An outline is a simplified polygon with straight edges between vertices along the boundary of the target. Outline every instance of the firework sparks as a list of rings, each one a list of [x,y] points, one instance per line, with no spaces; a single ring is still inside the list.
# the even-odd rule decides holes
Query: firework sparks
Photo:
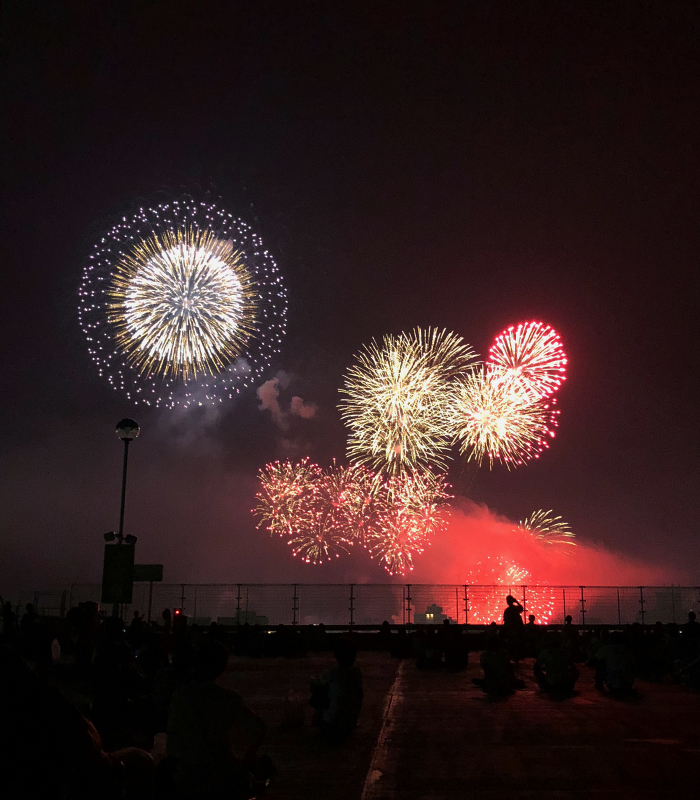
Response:
[[[474,350],[459,337],[445,331],[418,328],[411,332],[385,336],[380,344],[374,342],[360,351],[353,366],[349,369],[341,392],[344,396],[340,406],[342,416],[349,429],[348,454],[353,461],[364,463],[381,472],[396,473],[401,470],[415,470],[431,465],[444,466],[451,437],[450,423],[446,411],[450,379],[465,370],[475,359]]]
[[[559,336],[553,328],[540,322],[529,322],[510,327],[499,335],[490,349],[488,363],[490,370],[516,385],[524,392],[536,398],[546,397],[554,393],[565,378],[567,359]]]
[[[552,620],[555,600],[553,590],[543,585],[531,586],[526,585],[531,581],[531,575],[529,571],[514,561],[499,557],[487,557],[484,562],[478,562],[475,568],[469,572],[467,581],[469,585],[467,590],[469,607],[468,622],[474,624],[502,623],[506,594],[514,593],[525,608],[525,615],[534,614],[539,624],[546,624]]]
[[[451,411],[455,439],[460,442],[460,452],[481,464],[485,457],[491,466],[495,460],[501,461],[508,467],[521,465],[533,458],[537,458],[544,448],[549,447],[549,439],[554,437],[559,412],[554,408],[555,400],[536,399],[521,390],[518,385],[483,366],[472,370],[456,382]]]
[[[554,516],[552,510],[538,510],[524,520],[519,522],[517,530],[523,531],[533,536],[544,544],[555,545],[568,545],[575,546],[576,544],[573,540],[575,536],[568,523],[564,522],[561,516]]]
[[[388,477],[378,486],[375,496],[374,526],[368,533],[364,542],[372,558],[377,558],[389,574],[403,574],[413,569],[413,559],[424,551],[433,535],[444,530],[447,525],[445,503],[451,497],[444,475],[435,475],[427,470],[420,473],[401,473]]]
[[[444,503],[450,497],[444,475],[434,475],[428,472],[410,475],[403,473],[383,479],[360,465],[340,466],[333,464],[326,472],[306,459],[296,464],[289,462],[268,464],[259,474],[262,489],[256,496],[258,502],[254,512],[259,518],[258,526],[287,539],[294,556],[299,556],[307,563],[318,564],[347,552],[355,542],[361,543],[391,575],[413,569],[413,558],[424,551],[432,535],[446,527]]]
[[[297,464],[288,462],[270,464],[260,471],[259,477],[263,488],[256,496],[258,502],[255,512],[260,519],[257,527],[266,527],[270,532],[286,538],[294,556],[300,556],[305,563],[319,564],[346,553],[363,529],[369,506],[367,491],[370,481],[362,467],[339,467],[334,464],[326,473],[317,465],[304,460]]]
[[[239,251],[235,250],[230,242],[220,240],[209,231],[190,229],[169,231],[142,240],[118,262],[108,294],[110,299],[109,320],[116,328],[116,341],[128,359],[140,372],[178,375],[185,381],[203,374],[217,374],[239,356],[256,328],[256,288]]]
[[[273,357],[279,353],[285,326],[286,294],[275,261],[249,226],[214,204],[185,198],[144,208],[114,224],[95,246],[84,269],[79,294],[79,318],[88,342],[88,349],[102,376],[132,401],[164,407],[217,404],[260,379]]]

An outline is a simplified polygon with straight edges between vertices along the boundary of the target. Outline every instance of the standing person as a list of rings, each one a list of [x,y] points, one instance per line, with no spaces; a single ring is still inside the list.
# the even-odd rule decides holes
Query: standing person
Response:
[[[503,623],[505,631],[508,650],[511,658],[517,664],[523,656],[523,643],[524,625],[523,618],[524,608],[511,594],[506,597],[507,608],[504,610],[503,619]]]
[[[504,610],[503,619],[503,623],[506,628],[515,627],[521,627],[524,625],[522,616],[524,612],[524,608],[511,594],[506,597],[507,608]]]

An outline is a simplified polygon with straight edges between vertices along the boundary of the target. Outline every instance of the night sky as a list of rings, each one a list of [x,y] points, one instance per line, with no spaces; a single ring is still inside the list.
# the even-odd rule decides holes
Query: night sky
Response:
[[[3,228],[0,240],[3,285],[3,459],[0,594],[100,580],[103,533],[118,526],[122,449],[113,427],[123,415],[137,418],[143,431],[132,447],[125,531],[138,535],[137,562],[165,564],[165,580],[201,582],[387,580],[377,565],[357,556],[321,569],[296,564],[282,541],[255,531],[251,514],[256,470],[272,458],[310,456],[321,463],[344,457],[345,434],[336,408],[342,373],[362,344],[385,333],[430,325],[455,331],[485,354],[494,336],[511,323],[538,318],[558,329],[569,356],[569,378],[559,393],[560,423],[557,439],[540,460],[517,470],[452,467],[455,491],[514,520],[546,507],[567,519],[582,540],[673,569],[677,581],[700,580],[700,436],[698,432],[698,255],[700,248],[700,11],[695,3],[239,2],[42,2],[3,4]],[[289,296],[288,333],[270,378],[283,369],[290,379],[281,403],[296,395],[319,407],[312,419],[296,419],[282,432],[251,391],[216,412],[175,413],[134,407],[99,378],[77,321],[77,290],[85,257],[102,229],[135,204],[188,191],[210,194],[257,227],[284,274]]]

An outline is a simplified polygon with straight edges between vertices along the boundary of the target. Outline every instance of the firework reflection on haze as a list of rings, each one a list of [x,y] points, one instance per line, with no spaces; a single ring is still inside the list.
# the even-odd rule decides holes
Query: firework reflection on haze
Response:
[[[503,622],[503,612],[506,607],[506,596],[512,593],[525,607],[525,616],[534,614],[538,624],[547,624],[552,620],[555,604],[554,590],[541,584],[534,586],[527,585],[533,582],[530,572],[515,561],[497,556],[488,556],[482,561],[478,562],[468,574],[466,580],[469,603],[468,620],[470,624],[489,624],[494,621],[499,624]]]

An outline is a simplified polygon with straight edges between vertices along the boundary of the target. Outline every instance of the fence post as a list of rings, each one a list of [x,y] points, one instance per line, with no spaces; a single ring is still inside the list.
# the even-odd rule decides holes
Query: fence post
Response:
[[[621,626],[621,612],[620,599],[619,586],[617,589],[617,598],[618,620],[618,625]]]
[[[522,589],[523,605],[523,622],[527,621],[527,604],[526,591],[527,587],[524,585],[520,588]]]
[[[584,587],[580,586],[581,593],[581,597],[580,601],[581,605],[581,611],[582,627],[585,627],[585,616],[586,612],[585,607],[586,600],[584,598]]]
[[[354,624],[354,584],[350,584],[350,592],[349,601],[350,603],[349,607],[350,615],[350,626],[352,627]]]
[[[60,611],[60,618],[65,618],[66,610],[66,604],[67,590],[63,590],[61,594]]]
[[[404,585],[402,588],[402,624],[405,625],[406,623],[406,589]]]
[[[459,598],[458,587],[455,587],[455,596],[456,618],[456,624],[459,625]]]
[[[153,588],[153,581],[149,581],[149,590],[148,607],[147,624],[150,625],[151,621],[152,608]]]
[[[298,586],[295,582],[293,585],[293,623],[292,621],[293,627],[297,625],[298,600]]]
[[[468,587],[465,583],[464,588],[464,598],[465,620],[465,624],[468,624],[469,601],[468,592]]]
[[[194,590],[194,604],[193,617],[197,617],[197,586],[195,583]]]
[[[566,591],[565,587],[562,588],[563,600],[563,607],[564,623],[566,620]]]
[[[411,585],[407,583],[406,588],[407,589],[406,596],[406,600],[407,620],[409,627],[411,624],[411,614],[412,610],[411,605]]]
[[[185,591],[185,584],[181,584],[180,609],[181,608],[183,615],[185,612],[185,598],[186,600]]]
[[[676,621],[675,616],[675,597],[674,586],[675,585],[671,584],[671,596],[672,614],[672,618],[674,625]]]
[[[241,598],[241,584],[237,584],[236,607],[236,623],[237,627],[240,626],[240,614],[241,608],[240,604]]]
[[[644,602],[645,604],[643,593],[643,587],[640,586],[640,595],[641,617],[641,623],[643,627],[645,623],[645,615]]]

